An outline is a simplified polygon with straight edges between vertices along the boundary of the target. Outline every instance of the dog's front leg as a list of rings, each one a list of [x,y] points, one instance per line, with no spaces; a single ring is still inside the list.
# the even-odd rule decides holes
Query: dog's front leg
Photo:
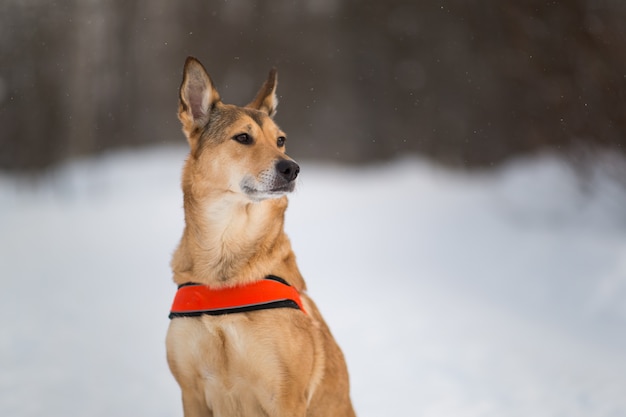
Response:
[[[307,417],[307,407],[305,403],[295,406],[282,408],[278,410],[274,409],[274,415],[266,410],[264,410],[267,415],[271,415],[277,417]]]
[[[194,393],[187,393],[183,392],[182,399],[183,405],[184,417],[213,417],[213,411],[209,409],[203,396],[200,396]]]
[[[265,404],[263,408],[268,415],[275,417],[306,417],[307,415],[308,403],[304,389],[298,389],[291,385],[278,396],[279,400],[271,404]]]

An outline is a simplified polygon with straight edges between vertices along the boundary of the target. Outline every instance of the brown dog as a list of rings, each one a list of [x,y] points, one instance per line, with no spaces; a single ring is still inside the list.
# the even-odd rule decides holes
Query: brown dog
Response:
[[[186,227],[172,261],[174,280],[177,284],[195,283],[220,303],[229,292],[253,287],[266,277],[279,277],[287,283],[276,285],[294,293],[300,305],[254,303],[253,309],[246,308],[204,311],[173,315],[167,335],[167,354],[169,366],[181,389],[185,417],[213,416],[332,417],[354,416],[349,394],[348,374],[342,353],[315,305],[305,292],[306,286],[297,266],[292,248],[283,228],[288,193],[293,191],[300,167],[285,154],[285,135],[272,119],[276,109],[276,73],[273,69],[255,99],[245,107],[223,104],[209,76],[200,62],[190,56],[185,63],[178,114],[190,147],[190,153],[184,167],[182,182]]]

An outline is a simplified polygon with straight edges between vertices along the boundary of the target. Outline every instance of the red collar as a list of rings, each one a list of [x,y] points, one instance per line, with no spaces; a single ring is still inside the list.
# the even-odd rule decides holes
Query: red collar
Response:
[[[265,309],[280,308],[294,308],[306,312],[302,304],[299,292],[282,279],[274,276],[269,276],[264,279],[246,285],[217,289],[213,289],[204,285],[192,283],[180,285],[174,299],[169,317],[170,319],[178,317],[194,317],[206,314],[211,315],[221,315]]]

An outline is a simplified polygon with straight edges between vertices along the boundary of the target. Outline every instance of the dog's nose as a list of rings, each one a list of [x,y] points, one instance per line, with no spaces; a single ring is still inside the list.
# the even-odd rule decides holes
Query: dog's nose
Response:
[[[297,176],[300,170],[299,165],[293,161],[284,159],[282,159],[276,163],[276,169],[285,180],[289,182],[293,181]]]

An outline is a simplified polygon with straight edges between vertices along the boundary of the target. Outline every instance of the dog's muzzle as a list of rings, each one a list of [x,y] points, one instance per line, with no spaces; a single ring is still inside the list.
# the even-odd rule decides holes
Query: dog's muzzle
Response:
[[[274,163],[273,167],[263,172],[256,177],[246,175],[239,185],[244,193],[253,200],[260,201],[269,198],[277,198],[291,192],[295,189],[296,179],[300,171],[299,165],[294,161],[287,159],[280,159]]]

